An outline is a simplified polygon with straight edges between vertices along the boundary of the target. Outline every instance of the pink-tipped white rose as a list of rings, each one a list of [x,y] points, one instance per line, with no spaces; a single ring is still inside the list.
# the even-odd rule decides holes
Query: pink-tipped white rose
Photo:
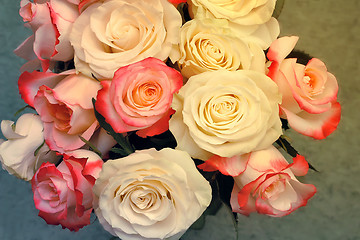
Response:
[[[92,102],[92,98],[95,98],[99,89],[101,88],[100,83],[83,75],[76,75],[71,72],[65,72],[58,74],[47,72],[37,72],[35,71],[31,73],[25,72],[19,77],[19,90],[22,97],[29,105],[34,107],[39,114],[44,124],[44,134],[45,140],[51,150],[62,152],[74,150],[82,147],[84,143],[79,136],[89,140],[98,126],[95,116]]]
[[[63,228],[67,228],[72,231],[77,231],[90,223],[90,215],[93,209],[92,203],[93,199],[92,188],[100,173],[103,162],[99,156],[92,152],[87,150],[77,150],[63,155],[63,161],[57,167],[53,164],[49,163],[43,163],[39,169],[31,180],[35,206],[39,211],[39,216],[43,218],[48,224],[56,225],[60,224]]]
[[[74,51],[70,43],[69,38],[70,32],[72,25],[79,15],[78,6],[77,4],[70,0],[57,0],[35,1],[34,3],[28,0],[22,0],[20,12],[19,12],[27,26],[35,33],[25,40],[15,51],[17,55],[29,61],[28,63],[23,66],[23,70],[33,70],[38,69],[41,63],[43,70],[46,71],[49,67],[50,61],[68,61],[72,59]]]
[[[252,152],[249,158],[246,170],[241,174],[234,177],[235,182],[231,198],[231,204],[233,211],[246,215],[248,215],[252,212],[256,212],[275,217],[281,217],[289,214],[302,206],[306,205],[308,200],[316,193],[316,188],[310,184],[303,184],[296,179],[295,175],[301,176],[306,174],[308,170],[308,164],[304,158],[299,155],[295,158],[293,163],[289,164],[282,155],[275,147],[271,146],[270,148],[260,151]]]
[[[304,135],[319,139],[325,138],[337,128],[341,117],[341,107],[337,100],[338,86],[337,81],[334,75],[328,72],[324,63],[318,59],[314,58],[310,60],[306,66],[301,64],[297,63],[295,58],[284,59],[293,49],[299,37],[284,37],[273,42],[267,55],[270,61],[272,61],[268,75],[276,82],[283,97],[281,106],[282,116],[287,119],[291,128]]]
[[[304,176],[310,167],[302,155],[293,158],[293,163],[289,164],[278,150],[273,145],[266,149],[252,152],[248,154],[236,156],[229,158],[222,158],[215,156],[197,167],[206,171],[214,171],[219,170],[222,174],[233,176],[234,180],[234,184],[230,202],[232,207],[233,212],[249,215],[250,213],[255,212],[275,217],[281,217],[289,214],[302,206],[306,205],[308,200],[316,193],[316,188],[310,184],[304,184],[298,181],[295,176]]]

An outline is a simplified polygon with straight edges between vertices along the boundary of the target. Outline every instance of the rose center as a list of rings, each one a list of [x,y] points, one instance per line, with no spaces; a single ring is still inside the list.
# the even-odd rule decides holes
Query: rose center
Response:
[[[138,107],[147,107],[156,105],[160,99],[160,98],[162,94],[162,89],[160,85],[158,83],[154,82],[148,82],[140,85],[133,90],[132,95],[134,102]]]
[[[49,107],[48,108],[49,113],[53,118],[54,123],[56,128],[60,130],[65,132],[69,131],[71,127],[70,122],[70,121],[73,111],[65,105],[66,104],[60,103],[54,104],[48,103]]]
[[[119,52],[126,51],[135,47],[139,40],[141,34],[138,26],[133,24],[135,21],[128,20],[134,18],[121,11],[121,9],[116,9],[118,10],[113,11],[111,15],[110,21],[108,23],[106,27],[106,35],[109,41],[113,43],[117,47],[111,47],[112,52]],[[128,16],[128,18],[125,17]]]
[[[324,90],[324,85],[318,79],[314,74],[309,71],[307,71],[306,70],[305,75],[303,78],[303,83],[305,84],[305,88],[308,93],[312,96],[318,95],[322,93]]]
[[[285,190],[285,186],[284,182],[280,179],[272,183],[263,191],[262,196],[268,199],[272,198],[273,200],[277,198],[281,192],[283,192]]]
[[[210,109],[208,116],[210,117],[213,122],[217,123],[230,120],[234,118],[237,113],[239,109],[239,99],[235,96],[231,94],[227,94],[210,100],[208,104],[209,106],[206,108]]]

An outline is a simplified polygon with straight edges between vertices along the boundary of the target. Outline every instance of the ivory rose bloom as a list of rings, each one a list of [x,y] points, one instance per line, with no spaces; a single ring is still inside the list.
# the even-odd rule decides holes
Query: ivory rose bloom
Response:
[[[170,107],[173,99],[173,94],[181,88],[182,84],[182,75],[174,69],[168,66],[160,60],[155,58],[148,58],[141,61],[121,68],[116,72],[112,81],[101,81],[102,89],[98,92],[97,100],[95,105],[96,109],[112,127],[116,132],[121,133],[138,130],[137,135],[144,137],[160,134],[168,130],[168,121],[173,111]]]
[[[243,25],[249,25],[262,24],[268,21],[271,17],[275,8],[276,0],[245,0],[247,1],[241,0],[191,0],[189,2],[196,19],[197,18],[209,18],[213,17],[221,19],[226,19],[232,22]]]
[[[296,179],[295,175],[301,176],[306,174],[308,170],[308,164],[304,158],[299,155],[295,158],[293,163],[289,164],[282,155],[275,147],[271,146],[270,148],[263,150],[252,152],[248,161],[246,170],[241,174],[233,178],[235,182],[231,198],[231,204],[233,211],[246,215],[248,215],[252,212],[256,212],[275,217],[281,217],[289,214],[302,206],[306,205],[308,200],[316,193],[316,188],[310,184],[303,184]]]
[[[140,61],[148,57],[153,57],[163,60],[167,59],[174,45],[178,43],[179,39],[179,30],[182,23],[181,16],[175,7],[166,0],[157,0],[149,1],[137,0],[133,1],[127,0],[109,0],[96,2],[87,7],[76,21],[73,26],[70,39],[75,51],[75,66],[78,71],[90,77],[92,73],[99,79],[111,79],[115,71],[121,67]]]
[[[304,135],[319,139],[325,138],[336,129],[341,117],[341,107],[337,100],[338,86],[337,81],[334,75],[328,72],[326,66],[321,60],[314,58],[309,61],[306,66],[296,62],[298,60],[294,58],[284,59],[291,52],[299,37],[284,37],[275,41],[271,46],[267,55],[269,59],[272,63],[269,69],[268,75],[278,84],[279,89],[283,96],[283,100],[281,105],[282,117],[287,119],[291,128]]]
[[[51,150],[62,152],[74,150],[82,147],[85,143],[78,137],[81,136],[87,140],[90,139],[98,125],[94,112],[92,101],[96,96],[98,91],[101,88],[100,83],[83,75],[70,74],[64,78],[52,88],[45,85],[40,86],[36,95],[33,101],[33,105],[44,123],[44,134],[45,140]],[[28,84],[24,83],[22,92],[31,91],[31,86],[35,86],[40,82],[47,82],[42,78],[31,84],[31,79]]]
[[[21,8],[19,12],[27,26],[35,33],[25,40],[15,51],[17,55],[29,61],[22,69],[37,69],[41,62],[43,70],[46,71],[50,65],[50,61],[70,61],[73,57],[74,51],[69,40],[70,31],[73,23],[79,15],[77,2],[69,0],[53,0],[35,1],[34,3],[28,0],[21,0]]]
[[[272,80],[263,74],[249,70],[239,70],[234,72],[228,71],[218,71],[202,73],[191,77],[185,85],[180,89],[179,94],[175,94],[172,107],[177,111],[172,117],[169,123],[170,129],[177,141],[177,148],[188,152],[191,156],[202,160],[206,160],[214,154],[224,157],[230,157],[266,148],[274,142],[282,133],[280,119],[278,115],[281,98],[276,85]]]
[[[60,224],[63,228],[67,228],[72,231],[77,231],[90,223],[90,215],[93,209],[92,204],[93,197],[92,188],[96,179],[99,175],[103,162],[99,156],[92,152],[87,150],[77,150],[63,155],[63,161],[57,167],[51,163],[43,163],[39,169],[31,180],[35,206],[39,211],[39,216],[43,218],[48,224],[56,225]]]
[[[0,160],[2,164],[2,167],[12,174],[19,178],[29,181],[43,162],[51,162],[55,163],[59,160],[53,152],[52,153],[46,144],[44,144],[43,127],[42,121],[38,115],[28,113],[23,115],[17,120],[15,125],[13,121],[5,120],[1,121],[1,128],[3,135],[8,139],[0,144]]]
[[[261,72],[265,72],[265,55],[261,47],[254,43],[247,43],[237,36],[233,29],[228,26],[228,22],[224,20],[208,19],[194,19],[187,22],[182,26],[180,34],[181,38],[179,44],[180,58],[178,62],[182,74],[187,78],[200,73],[210,71],[224,70],[235,71],[241,69],[247,69],[256,70]]]
[[[166,148],[159,151],[152,149],[138,151],[124,158],[113,160],[108,160],[104,165],[99,177],[96,182],[93,190],[96,196],[94,206],[95,212],[102,226],[113,235],[123,239],[179,239],[184,232],[198,219],[210,203],[211,199],[211,187],[198,171],[193,161],[186,152]]]

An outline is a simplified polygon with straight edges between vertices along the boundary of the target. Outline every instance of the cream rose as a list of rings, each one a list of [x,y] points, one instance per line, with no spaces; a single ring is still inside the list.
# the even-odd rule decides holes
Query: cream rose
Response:
[[[178,61],[182,74],[187,78],[200,73],[209,71],[224,70],[235,71],[241,69],[250,69],[265,72],[265,56],[263,51],[260,46],[254,43],[246,43],[241,38],[237,37],[237,33],[231,28],[226,20],[212,19],[195,19],[186,23],[182,26],[180,35],[181,37],[179,46],[180,58]]]
[[[5,120],[1,121],[1,128],[3,135],[8,139],[0,144],[0,160],[4,169],[19,178],[29,181],[43,162],[51,162],[56,163],[59,159],[54,152],[50,152],[49,147],[44,142],[43,127],[43,123],[38,115],[28,113],[23,115],[17,120],[15,125],[13,121]]]
[[[166,0],[160,0],[148,1],[136,0],[132,1],[126,0],[108,0],[94,3],[87,7],[74,24],[70,38],[71,43],[75,50],[75,64],[77,71],[89,76],[93,74],[100,79],[111,79],[115,71],[121,67],[144,59],[148,57],[153,57],[163,60],[167,59],[174,44],[177,44],[179,40],[179,30],[182,22],[180,14],[173,5]]]
[[[281,100],[277,85],[268,77],[263,74],[249,70],[239,70],[234,72],[228,71],[219,71],[202,73],[189,78],[188,82],[180,89],[179,94],[175,94],[172,107],[177,111],[169,121],[170,130],[174,135],[178,144],[177,148],[188,152],[191,156],[202,160],[206,160],[214,154],[224,157],[230,157],[266,148],[272,144],[282,133],[279,115],[279,104]]]
[[[195,16],[195,17],[199,17],[199,16],[207,18],[212,17],[224,19],[227,19],[238,24],[245,25],[249,25],[262,24],[268,21],[271,17],[275,8],[276,0],[234,0],[191,0],[190,5]]]
[[[151,149],[138,151],[124,158],[113,160],[108,160],[104,165],[99,177],[94,186],[93,191],[96,196],[94,204],[95,212],[104,228],[112,234],[122,239],[179,239],[184,232],[198,219],[210,203],[211,199],[211,187],[198,171],[190,156],[185,152],[168,148],[158,151]]]

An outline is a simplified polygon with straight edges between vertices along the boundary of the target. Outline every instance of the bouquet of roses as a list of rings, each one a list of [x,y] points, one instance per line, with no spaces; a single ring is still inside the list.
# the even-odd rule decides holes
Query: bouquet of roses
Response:
[[[199,222],[207,214],[214,214],[223,203],[233,212],[248,215],[253,212],[276,217],[286,216],[306,203],[316,192],[314,185],[301,183],[296,177],[307,174],[309,167],[315,170],[293,147],[283,131],[290,128],[304,135],[317,139],[324,139],[335,130],[340,120],[341,109],[337,99],[338,84],[321,60],[293,50],[299,38],[295,36],[278,38],[280,30],[277,18],[284,2],[279,0],[219,1],[191,0],[21,0],[19,12],[25,23],[33,32],[14,52],[28,61],[22,66],[18,86],[21,97],[33,113],[26,113],[19,117],[16,123],[7,120],[1,121],[1,129],[5,137],[0,146],[0,158],[3,168],[12,174],[31,183],[36,207],[40,216],[48,223],[75,231],[89,224],[93,210],[104,229],[122,239],[179,239],[195,222]],[[283,155],[293,157],[289,163]]]

